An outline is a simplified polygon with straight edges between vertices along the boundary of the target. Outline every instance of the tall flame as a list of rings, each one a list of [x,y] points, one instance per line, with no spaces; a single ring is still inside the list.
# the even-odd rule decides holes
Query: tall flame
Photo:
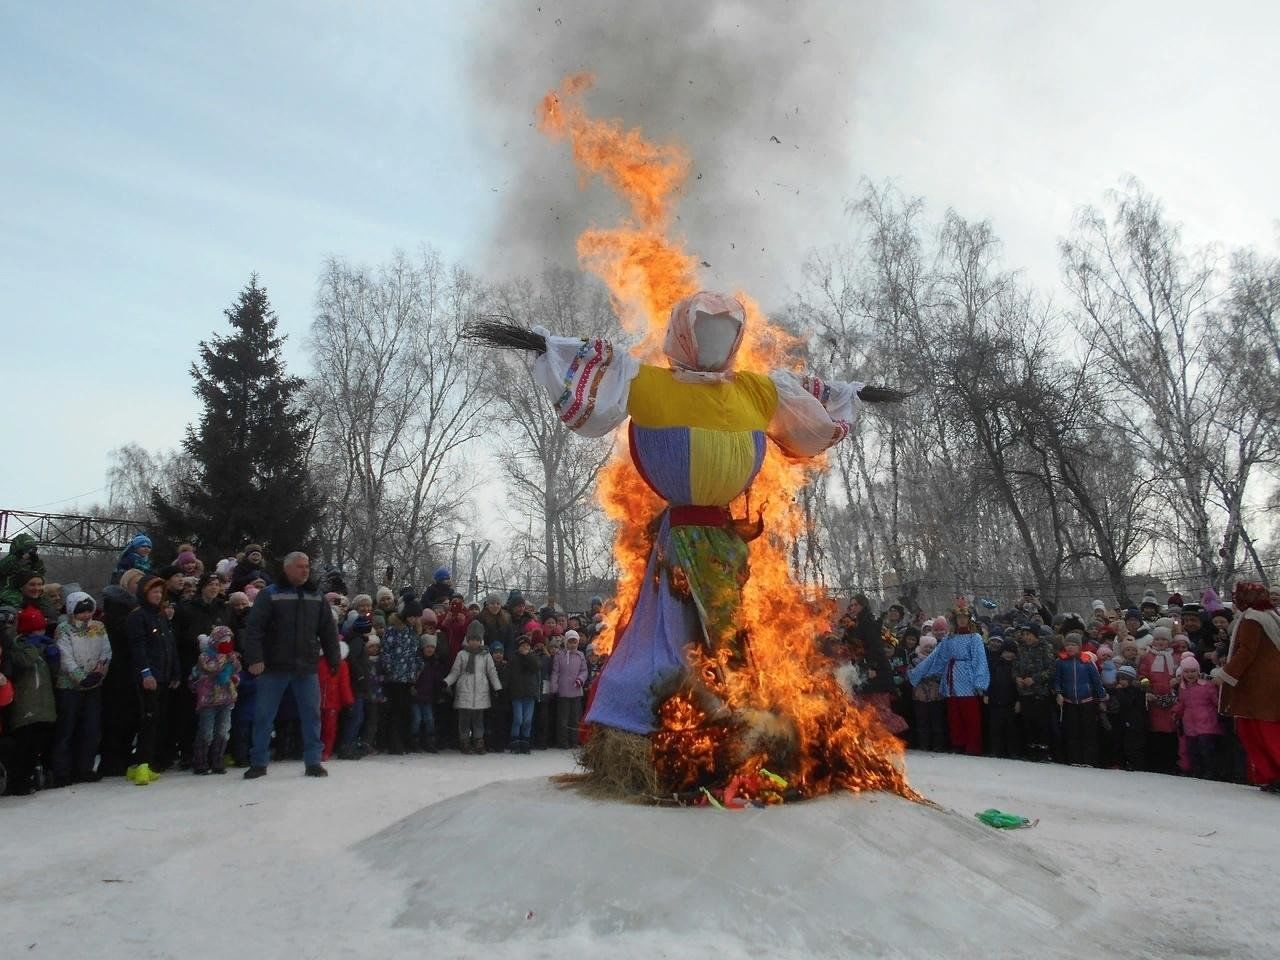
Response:
[[[902,745],[880,725],[873,712],[851,705],[817,656],[814,639],[833,618],[833,602],[807,603],[804,589],[791,578],[785,545],[804,531],[804,517],[792,496],[823,461],[794,462],[772,450],[748,494],[750,509],[765,509],[768,534],[750,542],[750,576],[744,588],[738,626],[751,636],[747,665],[693,663],[710,679],[713,691],[733,707],[785,715],[794,726],[801,753],[793,766],[791,782],[804,796],[834,788],[887,789],[914,796],[901,772]],[[583,181],[597,175],[627,203],[630,212],[611,228],[590,227],[581,234],[576,247],[581,263],[605,282],[624,328],[642,339],[636,351],[643,360],[658,362],[671,306],[698,290],[697,261],[670,232],[676,198],[691,165],[680,146],[652,144],[639,129],[625,129],[620,121],[590,117],[580,99],[594,81],[588,72],[568,76],[542,99],[538,112],[539,129],[554,139],[568,139]],[[614,551],[619,573],[617,597],[610,610],[609,630],[595,642],[598,649],[612,642],[638,597],[650,546],[646,525],[665,505],[639,478],[625,451],[619,450],[600,475],[597,496],[617,530]],[[796,367],[793,338],[769,323],[754,300],[738,291],[747,312],[747,327],[737,366],[758,371]],[[687,766],[693,786],[714,751],[695,721],[693,703],[670,703],[661,717],[663,729],[656,740],[660,760],[664,742]],[[755,754],[738,760],[742,774],[757,774],[764,758]]]

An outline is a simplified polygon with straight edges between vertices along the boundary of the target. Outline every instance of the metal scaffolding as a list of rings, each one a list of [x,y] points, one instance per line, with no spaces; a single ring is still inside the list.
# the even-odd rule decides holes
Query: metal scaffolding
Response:
[[[146,524],[134,519],[93,517],[15,510],[0,510],[0,542],[9,543],[20,534],[30,534],[40,546],[95,551],[121,551],[132,536],[142,530]]]

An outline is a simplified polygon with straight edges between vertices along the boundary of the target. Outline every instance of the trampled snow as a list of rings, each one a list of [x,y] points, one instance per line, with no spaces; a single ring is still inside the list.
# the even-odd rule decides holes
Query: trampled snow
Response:
[[[914,805],[886,795],[842,796],[764,811],[665,810],[596,802],[547,784],[546,776],[571,768],[567,754],[552,752],[528,757],[439,755],[332,762],[327,780],[303,779],[299,763],[276,764],[262,781],[172,773],[144,789],[119,780],[0,800],[0,920],[5,956],[130,958],[557,957],[984,957],[1190,957],[1273,958],[1280,954],[1280,913],[1275,906],[1275,866],[1280,860],[1280,799],[1247,787],[1157,776],[914,753],[907,760],[912,783],[943,809]],[[1035,828],[1005,833],[980,826],[971,815],[990,806],[1040,819]]]

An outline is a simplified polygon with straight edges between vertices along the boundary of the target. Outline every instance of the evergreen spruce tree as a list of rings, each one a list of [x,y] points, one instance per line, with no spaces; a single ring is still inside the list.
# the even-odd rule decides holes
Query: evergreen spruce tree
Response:
[[[322,504],[305,466],[309,432],[306,414],[296,401],[304,380],[287,375],[280,352],[285,338],[277,335],[277,319],[256,273],[225,315],[232,328],[230,335],[201,342],[199,360],[191,366],[195,392],[204,407],[198,424],[188,427],[183,446],[191,461],[191,471],[172,502],[153,490],[152,505],[167,535],[175,541],[190,538],[207,560],[230,555],[252,542],[261,544],[277,559],[287,551],[307,548]]]

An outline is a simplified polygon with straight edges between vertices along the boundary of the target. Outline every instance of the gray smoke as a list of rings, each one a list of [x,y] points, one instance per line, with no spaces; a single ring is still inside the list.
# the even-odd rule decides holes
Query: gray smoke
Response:
[[[538,99],[567,73],[589,69],[597,79],[585,102],[592,116],[618,117],[628,126],[640,125],[650,139],[684,144],[693,166],[679,203],[676,229],[701,261],[703,286],[745,290],[767,308],[778,305],[796,281],[805,251],[838,237],[846,199],[854,193],[852,110],[858,62],[873,43],[877,16],[861,2],[697,2],[693,0],[638,0],[607,4],[544,1],[486,4],[476,26],[475,89],[478,120],[509,162],[510,175],[499,187],[504,206],[491,243],[496,261],[487,266],[508,273],[535,273],[548,265],[573,265],[575,239],[584,226],[614,224],[624,206],[598,182],[582,192],[566,143],[550,141],[537,131],[533,118]]]

